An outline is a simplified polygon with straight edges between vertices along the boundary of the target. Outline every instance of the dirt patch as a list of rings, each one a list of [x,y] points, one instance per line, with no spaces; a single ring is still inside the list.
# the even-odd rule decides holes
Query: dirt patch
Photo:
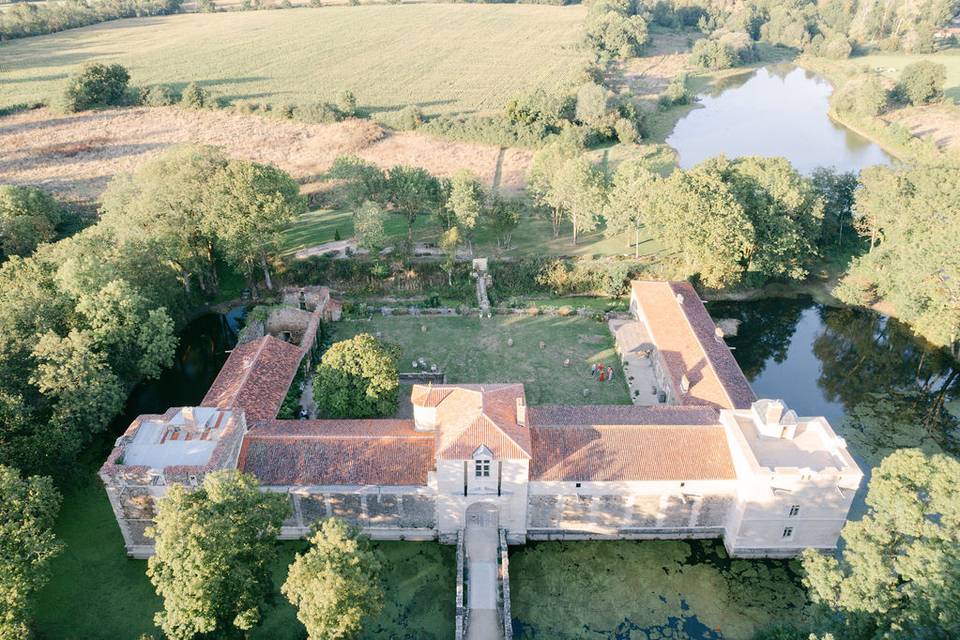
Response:
[[[614,88],[628,87],[641,105],[650,108],[655,107],[660,94],[664,91],[669,81],[682,72],[691,72],[692,68],[688,62],[689,56],[691,35],[686,33],[656,32],[652,36],[652,42],[642,56],[614,66],[608,80]]]
[[[943,150],[960,150],[960,108],[956,104],[943,104],[918,107],[909,107],[897,110],[887,115],[885,119],[890,122],[897,122],[909,128],[913,135],[924,138],[930,137]]]
[[[43,109],[19,113],[0,119],[0,183],[35,184],[76,202],[90,202],[99,196],[116,173],[129,172],[172,145],[184,143],[210,144],[224,148],[228,155],[276,165],[288,171],[309,190],[313,190],[337,155],[357,154],[386,168],[400,164],[420,165],[436,175],[449,176],[462,168],[473,171],[490,186],[500,166],[500,192],[513,195],[525,188],[525,178],[533,153],[509,149],[501,159],[498,147],[441,140],[414,133],[389,133],[370,120],[352,120],[334,124],[308,124],[221,112],[198,112],[171,107],[118,109],[64,116]]]

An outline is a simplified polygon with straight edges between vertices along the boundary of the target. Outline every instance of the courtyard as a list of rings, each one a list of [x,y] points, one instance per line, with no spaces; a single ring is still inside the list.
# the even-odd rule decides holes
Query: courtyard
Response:
[[[412,362],[424,358],[428,369],[432,364],[447,374],[447,383],[524,383],[528,404],[629,404],[630,400],[622,369],[614,348],[614,339],[606,324],[588,317],[511,315],[496,315],[491,318],[464,317],[406,316],[401,317],[376,315],[367,320],[345,320],[333,325],[333,341],[342,340],[365,331],[401,347],[400,372],[416,371]],[[590,374],[593,364],[602,364],[614,370],[612,379],[601,382]]]

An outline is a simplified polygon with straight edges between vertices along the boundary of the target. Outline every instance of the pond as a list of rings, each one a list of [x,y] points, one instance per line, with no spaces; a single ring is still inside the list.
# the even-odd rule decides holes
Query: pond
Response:
[[[666,143],[678,151],[680,167],[689,168],[720,153],[730,157],[755,156],[784,156],[801,172],[807,174],[821,166],[830,166],[847,171],[859,171],[862,167],[891,163],[891,157],[880,147],[866,138],[834,122],[828,115],[828,100],[834,88],[825,78],[791,64],[776,64],[721,79],[706,93],[699,95],[697,104],[691,112],[678,121]]]
[[[621,640],[646,640],[652,638],[748,639],[754,631],[775,622],[791,622],[803,616],[799,565],[795,562],[729,560],[718,542],[653,541],[609,543],[538,543],[511,550],[511,580],[516,636],[523,639],[592,637]],[[801,415],[824,415],[848,442],[851,452],[867,473],[889,452],[900,447],[958,450],[957,419],[941,408],[960,395],[960,367],[947,352],[930,347],[913,336],[905,325],[881,315],[863,310],[822,306],[808,297],[709,304],[712,317],[741,320],[737,336],[727,340],[758,396],[781,398]],[[854,519],[863,513],[866,481],[854,506]]]

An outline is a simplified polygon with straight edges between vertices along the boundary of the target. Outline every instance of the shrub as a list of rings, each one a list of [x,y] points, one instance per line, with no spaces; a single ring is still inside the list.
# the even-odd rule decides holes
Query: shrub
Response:
[[[702,69],[719,70],[752,62],[756,56],[754,44],[748,34],[741,32],[727,32],[715,39],[701,38],[695,42],[690,55],[690,63]]]
[[[215,101],[209,91],[195,82],[190,82],[182,93],[180,103],[184,107],[194,109],[198,109],[207,108],[215,105]]]
[[[688,78],[687,73],[680,73],[669,82],[663,94],[661,94],[659,102],[665,107],[688,104],[690,100],[690,94],[687,86]]]
[[[78,74],[69,80],[63,94],[60,106],[64,112],[76,112],[101,107],[121,104],[125,96],[129,79],[129,73],[122,65],[116,64],[107,65],[98,63],[91,63],[83,66]]]
[[[397,121],[398,128],[402,130],[413,130],[419,128],[424,122],[423,114],[420,108],[414,105],[409,105],[400,110]]]
[[[357,99],[353,92],[344,89],[337,97],[336,106],[344,117],[352,117],[356,115],[357,109]]]
[[[847,37],[838,34],[826,39],[822,46],[820,55],[834,59],[845,59],[850,57],[853,49],[851,43]]]
[[[889,101],[889,93],[878,78],[873,76],[857,80],[853,80],[845,84],[832,95],[830,101],[831,108],[840,113],[847,112],[869,117],[876,116],[883,112]]]
[[[616,136],[619,142],[626,144],[632,144],[638,142],[639,136],[636,127],[632,121],[626,118],[621,117],[616,122],[614,126]]]
[[[167,106],[175,104],[179,98],[170,86],[164,85],[152,85],[141,90],[139,101],[142,105],[154,107]]]
[[[300,105],[292,108],[291,117],[304,122],[313,123],[329,123],[342,121],[343,117],[339,109],[330,103],[322,102],[317,102],[304,105]]]
[[[214,12],[217,10],[214,0],[197,0],[197,10],[201,12]]]
[[[946,70],[944,65],[924,60],[908,64],[902,71],[898,87],[900,91],[911,104],[916,106],[939,101],[943,98],[943,92],[946,75]]]

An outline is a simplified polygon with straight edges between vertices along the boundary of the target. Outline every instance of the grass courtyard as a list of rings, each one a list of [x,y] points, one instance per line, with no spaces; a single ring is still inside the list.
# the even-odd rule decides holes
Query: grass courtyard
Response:
[[[146,575],[146,561],[130,559],[125,555],[121,536],[104,490],[97,479],[91,476],[87,485],[66,493],[55,532],[66,548],[52,565],[53,579],[37,597],[35,633],[37,640],[135,640],[142,634],[162,635],[153,624],[153,614],[162,605]],[[384,559],[385,608],[381,615],[369,622],[361,638],[372,640],[445,640],[454,634],[455,548],[434,543],[375,542]],[[306,542],[281,542],[281,552],[274,569],[276,588],[274,606],[268,611],[263,624],[250,634],[250,640],[303,640],[305,632],[295,615],[295,610],[278,591],[295,553],[306,548]]]
[[[510,562],[511,595],[515,637],[519,640],[599,638],[625,640],[660,638],[711,640],[748,640],[756,630],[778,623],[786,624],[799,621],[807,599],[799,580],[799,565],[793,561],[730,560],[719,541],[606,541],[602,542],[538,542],[511,549]]]
[[[334,340],[340,340],[362,332],[381,333],[384,340],[398,344],[402,349],[400,371],[412,371],[411,362],[421,357],[445,371],[449,383],[524,383],[528,404],[629,404],[629,395],[614,347],[614,340],[606,325],[589,318],[548,316],[497,315],[488,319],[473,317],[392,317],[376,316],[369,320],[345,320],[334,325]],[[591,378],[590,368],[593,363],[603,363],[615,369],[614,380],[602,383]],[[546,344],[542,350],[538,345],[542,340]]]
[[[355,91],[361,107],[376,112],[396,110],[417,103],[427,115],[498,112],[514,94],[543,85],[552,86],[572,72],[585,54],[575,46],[585,8],[525,5],[415,4],[405,5],[336,6],[269,11],[181,15],[119,20],[49,35],[0,43],[0,57],[3,61],[0,106],[46,99],[84,62],[120,62],[129,68],[132,84],[172,83],[181,86],[195,80],[231,100],[279,103],[331,100],[343,89]]]

